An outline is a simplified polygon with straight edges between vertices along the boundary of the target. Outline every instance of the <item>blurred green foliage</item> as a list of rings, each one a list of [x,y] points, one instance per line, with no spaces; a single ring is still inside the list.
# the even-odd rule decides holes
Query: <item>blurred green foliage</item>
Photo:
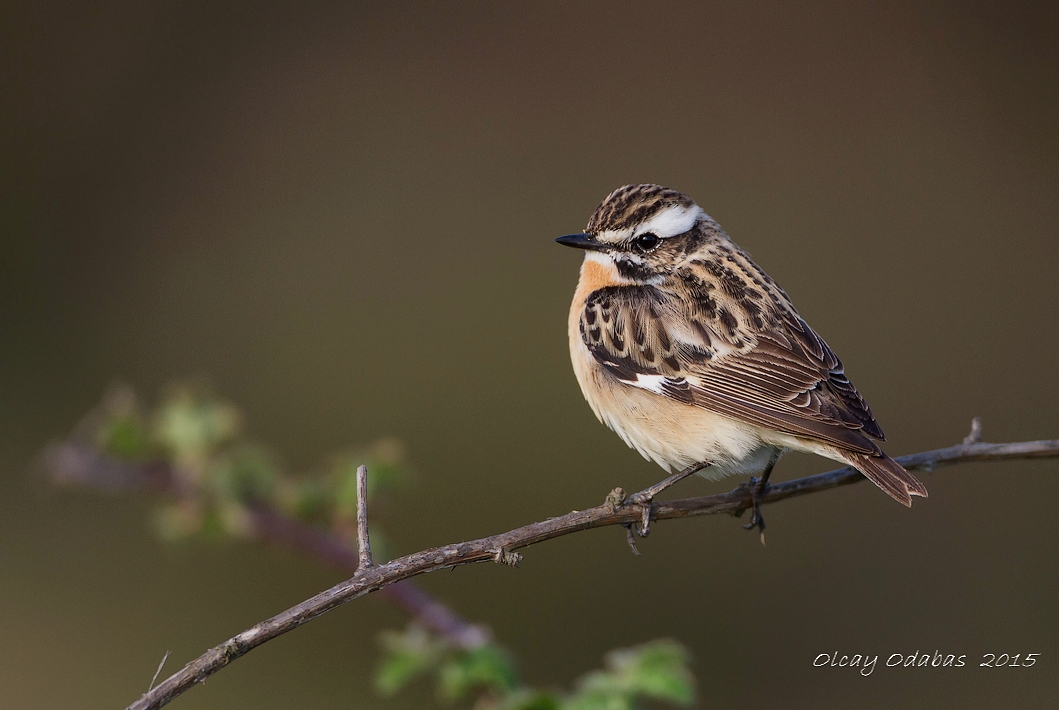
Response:
[[[683,706],[692,705],[695,697],[694,680],[688,668],[689,658],[685,648],[673,640],[658,640],[636,647],[616,650],[607,654],[604,669],[590,672],[578,681],[574,690],[568,693],[530,688],[519,681],[509,654],[493,642],[474,649],[459,649],[434,636],[413,621],[403,633],[388,631],[380,638],[385,655],[376,678],[377,687],[385,695],[393,694],[418,677],[434,676],[438,700],[449,703],[476,696],[475,710],[636,710],[648,699]]]
[[[379,495],[395,489],[407,480],[408,470],[402,445],[394,439],[384,439],[362,449],[354,449],[332,456],[321,469],[296,476],[284,471],[278,458],[267,448],[245,437],[242,412],[233,404],[217,396],[202,384],[181,384],[168,387],[159,403],[148,411],[141,407],[130,390],[120,387],[110,394],[94,417],[93,443],[105,454],[124,461],[164,461],[170,464],[179,494],[156,510],[156,531],[170,541],[197,535],[217,540],[231,535],[245,537],[253,534],[244,521],[246,504],[268,505],[295,520],[316,525],[355,543],[356,469],[362,463],[370,468],[368,497],[378,503]],[[385,536],[373,530],[375,553],[381,558],[386,556]]]
[[[240,434],[242,429],[242,417],[234,405],[210,395],[205,389],[186,386],[173,387],[153,414],[151,432],[155,441],[169,453],[172,461],[178,465],[184,465],[193,469],[202,465],[209,456]]]
[[[158,534],[171,541],[197,536],[213,539],[255,536],[247,516],[247,505],[266,506],[294,520],[317,526],[356,549],[356,467],[368,465],[368,500],[377,502],[381,494],[398,488],[409,479],[403,446],[395,439],[383,439],[367,447],[336,454],[319,470],[296,476],[284,470],[274,453],[244,436],[244,418],[236,406],[218,397],[202,384],[182,384],[168,388],[158,404],[149,411],[141,407],[130,389],[117,389],[90,418],[92,440],[101,452],[123,461],[170,464],[172,496],[157,511],[155,521]],[[605,668],[585,674],[569,692],[530,688],[520,681],[511,654],[493,640],[471,648],[458,646],[432,632],[413,620],[403,632],[387,631],[380,638],[384,654],[375,679],[378,691],[391,696],[419,678],[433,678],[437,699],[445,705],[470,702],[476,710],[634,710],[650,700],[686,707],[694,702],[695,691],[687,650],[673,640],[660,640],[606,654]],[[372,545],[377,559],[387,558],[385,536],[373,524]]]

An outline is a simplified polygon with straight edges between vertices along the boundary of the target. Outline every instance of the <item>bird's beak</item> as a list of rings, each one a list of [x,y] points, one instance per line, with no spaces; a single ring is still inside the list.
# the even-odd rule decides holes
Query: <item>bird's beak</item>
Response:
[[[565,246],[588,250],[602,251],[607,247],[593,238],[590,234],[583,233],[572,234],[559,237],[554,241]]]

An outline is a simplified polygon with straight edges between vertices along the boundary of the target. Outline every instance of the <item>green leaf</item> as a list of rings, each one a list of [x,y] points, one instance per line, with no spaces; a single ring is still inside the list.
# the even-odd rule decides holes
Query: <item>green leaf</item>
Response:
[[[419,657],[404,653],[391,653],[384,658],[376,674],[375,684],[379,692],[386,696],[391,696],[401,689],[416,676],[426,673],[430,667]]]
[[[687,666],[690,659],[687,650],[676,641],[665,639],[648,643],[638,647],[613,651],[607,655],[607,665],[623,678],[627,688],[633,693],[649,698],[664,700],[677,704],[690,705],[695,698],[694,679]]]
[[[508,655],[496,644],[489,644],[479,648],[458,653],[447,659],[440,668],[438,690],[441,697],[447,700],[458,700],[474,690],[489,690],[499,694],[506,694],[517,686],[517,678]]]
[[[239,433],[241,426],[241,415],[236,407],[215,397],[210,396],[200,389],[184,386],[174,389],[158,408],[153,425],[153,437],[171,453],[178,462],[200,461],[221,445],[231,440]]]
[[[683,646],[673,640],[660,640],[632,648],[612,651],[606,655],[606,670],[589,673],[579,681],[577,692],[564,701],[563,710],[630,710],[636,707],[639,699],[654,699],[685,706],[693,703],[695,698],[694,679],[688,668],[689,656]]]
[[[263,448],[252,445],[243,445],[214,460],[207,468],[207,484],[212,492],[223,499],[228,499],[245,502],[251,500],[265,501],[270,499],[279,479],[279,471],[271,455]]]
[[[612,683],[613,678],[600,671],[588,675],[586,679],[591,677],[592,681],[575,693],[561,702],[561,710],[631,710],[636,707],[634,700],[631,694]]]
[[[294,517],[301,520],[315,522],[323,522],[326,512],[329,508],[330,499],[330,492],[326,484],[317,478],[308,478],[295,482],[288,481],[283,490],[287,493],[283,497],[283,507]]]
[[[386,652],[376,675],[376,687],[384,695],[393,695],[416,677],[430,672],[434,670],[446,652],[446,645],[432,637],[424,628],[412,622],[404,632],[386,631],[380,635],[380,643]]]
[[[97,446],[104,453],[116,458],[125,459],[133,459],[144,458],[150,454],[149,435],[142,413],[134,392],[128,386],[113,386],[105,396],[97,411],[90,416],[99,423],[95,433]]]
[[[559,710],[562,706],[558,697],[551,692],[525,688],[519,688],[499,699],[492,710]]]
[[[133,459],[145,457],[149,450],[149,439],[147,429],[137,411],[129,411],[114,416],[103,423],[97,437],[98,445],[102,451],[114,457],[122,459]]]

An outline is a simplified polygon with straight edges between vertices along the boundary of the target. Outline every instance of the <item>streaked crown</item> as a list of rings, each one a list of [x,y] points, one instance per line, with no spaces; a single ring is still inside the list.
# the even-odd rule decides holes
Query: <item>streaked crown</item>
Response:
[[[624,185],[606,197],[591,216],[585,231],[604,243],[615,243],[628,240],[642,233],[650,232],[663,239],[687,232],[704,213],[689,196],[677,191],[657,184]]]
[[[562,245],[586,250],[585,263],[592,261],[614,269],[621,283],[654,284],[690,259],[710,240],[722,239],[727,241],[727,236],[713,220],[685,194],[659,185],[651,184],[627,185],[614,191],[596,208],[584,233],[567,235],[555,239]]]

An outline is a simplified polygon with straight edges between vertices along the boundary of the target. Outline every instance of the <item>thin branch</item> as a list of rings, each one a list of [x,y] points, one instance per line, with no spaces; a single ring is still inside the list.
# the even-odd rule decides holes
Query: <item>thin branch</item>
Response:
[[[365,465],[361,465],[357,468],[356,475],[358,547],[359,554],[358,559],[359,570],[366,570],[374,565],[370,548],[367,506],[367,469]]]
[[[599,506],[524,526],[501,534],[425,550],[367,569],[358,570],[355,576],[237,635],[204,653],[131,705],[127,710],[155,710],[261,644],[298,627],[343,604],[417,575],[467,564],[490,561],[516,563],[518,558],[514,550],[557,537],[604,526],[633,524],[640,521],[642,513],[639,506],[615,505],[611,495]],[[1005,444],[971,443],[897,458],[905,468],[930,471],[938,466],[967,461],[991,461],[1059,456],[1058,439]],[[751,491],[744,484],[725,494],[651,503],[651,518],[662,520],[721,513],[740,514],[752,505]],[[761,499],[762,505],[862,481],[864,476],[851,467],[772,485]]]
[[[112,492],[127,491],[142,491],[158,493],[186,494],[185,487],[179,484],[172,466],[166,461],[132,462],[115,459],[88,445],[67,441],[50,446],[41,457],[39,467],[50,481],[63,485],[79,485]],[[291,518],[272,507],[259,502],[245,504],[250,536],[290,547],[353,575],[359,567],[359,559],[342,537],[315,526]],[[416,585],[414,581],[408,580],[382,589],[380,593],[454,646],[464,649],[480,648],[491,640],[492,632],[488,627],[468,621]]]
[[[161,492],[169,491],[176,492],[175,478],[172,465],[165,461],[155,461],[135,462],[116,459],[102,452],[96,447],[69,441],[50,445],[41,456],[38,466],[49,481],[55,484],[84,486],[109,492],[136,491]]]
[[[254,532],[262,539],[294,548],[351,574],[356,573],[359,563],[358,557],[340,537],[319,528],[290,518],[270,507],[255,504],[247,509]],[[492,640],[492,632],[488,627],[470,622],[420,588],[413,580],[406,580],[379,590],[382,595],[405,610],[420,622],[458,648],[476,650]]]
[[[170,655],[171,651],[167,650],[160,662],[153,676],[148,688],[147,692],[149,693],[153,687],[165,664]]]

